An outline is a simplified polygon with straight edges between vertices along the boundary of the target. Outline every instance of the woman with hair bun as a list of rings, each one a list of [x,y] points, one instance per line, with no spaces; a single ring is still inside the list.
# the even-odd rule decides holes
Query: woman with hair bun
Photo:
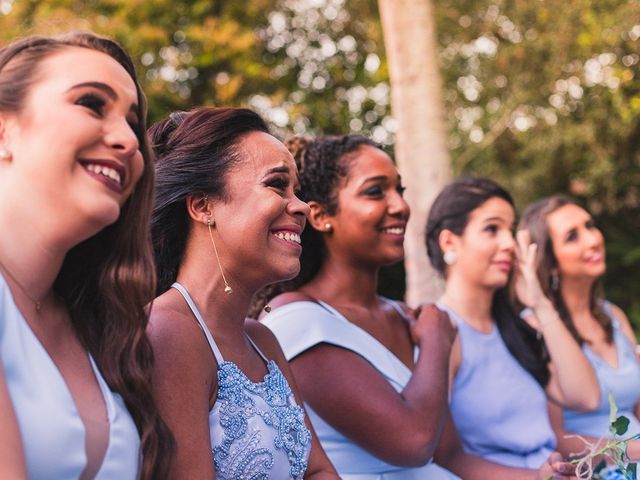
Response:
[[[582,412],[550,403],[551,422],[558,437],[558,450],[566,456],[584,451],[585,444],[576,434],[595,442],[600,438],[609,436],[609,393],[613,396],[618,408],[618,414],[629,418],[628,435],[640,434],[640,365],[636,353],[636,338],[628,319],[621,309],[603,298],[602,277],[606,269],[604,238],[588,211],[573,199],[563,195],[555,195],[534,202],[525,209],[518,228],[527,232],[533,242],[540,246],[536,266],[536,274],[545,295],[549,297],[561,320],[579,345],[595,370],[600,388],[600,403],[594,412]],[[640,440],[627,443],[627,453],[632,460],[640,460]]]
[[[154,282],[149,226],[153,197],[153,167],[145,135],[145,99],[139,87],[131,59],[116,42],[88,33],[75,33],[53,37],[31,37],[13,42],[0,51],[0,286],[0,478],[61,479],[165,479],[171,452],[171,437],[155,406],[150,386],[152,351],[145,333],[148,317],[144,306],[153,298]]]
[[[298,164],[302,189],[312,211],[303,234],[302,272],[293,281],[275,286],[263,292],[253,314],[268,300],[272,310],[262,320],[276,334],[291,365],[321,442],[342,478],[347,480],[454,479],[455,475],[431,462],[436,450],[442,465],[466,479],[524,479],[545,478],[553,472],[549,464],[537,471],[504,467],[463,452],[451,423],[448,408],[448,371],[451,348],[457,333],[448,316],[430,304],[415,313],[402,304],[377,294],[380,267],[400,261],[404,254],[404,232],[410,214],[400,176],[390,157],[375,143],[359,134],[335,137],[322,137],[309,141],[297,138],[288,143]]]
[[[264,121],[250,109],[202,108],[187,112],[176,112],[149,129],[156,156],[157,189],[152,231],[158,278],[158,289],[151,313],[150,335],[156,354],[155,386],[162,411],[176,437],[177,453],[171,473],[171,479],[213,478],[231,480],[247,478],[300,479],[333,479],[337,478],[308,421],[289,368],[276,339],[266,327],[246,317],[253,295],[268,284],[294,277],[299,272],[300,238],[309,209],[296,195],[299,187],[296,165],[284,145],[271,135]]]

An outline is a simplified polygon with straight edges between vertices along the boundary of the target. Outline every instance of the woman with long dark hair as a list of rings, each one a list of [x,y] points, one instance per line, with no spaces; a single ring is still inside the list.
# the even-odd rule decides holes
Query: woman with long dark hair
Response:
[[[550,299],[561,320],[577,342],[581,345],[585,355],[595,370],[601,390],[600,403],[594,412],[582,412],[550,403],[551,422],[558,437],[558,450],[565,455],[578,454],[584,450],[586,444],[575,435],[579,435],[595,443],[598,439],[609,436],[609,408],[608,393],[612,395],[618,407],[618,413],[630,419],[628,435],[640,433],[640,365],[635,351],[636,339],[628,319],[620,308],[604,299],[602,284],[602,277],[606,269],[604,238],[588,211],[572,198],[562,195],[555,195],[534,202],[524,210],[519,226],[540,247],[535,271],[544,293]],[[634,460],[640,459],[640,441],[628,442],[627,454]]]
[[[431,462],[435,452],[440,464],[466,479],[524,479],[545,478],[552,473],[551,465],[546,465],[538,471],[504,467],[464,453],[453,429],[447,406],[449,356],[456,332],[447,316],[433,306],[425,306],[418,312],[411,312],[405,305],[377,295],[378,274],[381,267],[400,261],[404,254],[404,232],[410,214],[400,176],[391,159],[380,146],[359,134],[308,140],[297,138],[289,142],[300,171],[302,189],[311,209],[309,222],[302,235],[303,247],[301,273],[295,280],[264,291],[255,307],[260,307],[268,300],[272,311],[262,319],[276,334],[291,365],[321,442],[342,478],[349,480],[449,479],[458,477]]]
[[[154,296],[154,271],[149,234],[149,223],[153,198],[153,168],[145,135],[145,104],[130,57],[115,42],[86,32],[54,37],[32,37],[17,41],[0,50],[0,285],[0,445],[0,478],[63,479],[164,478],[170,456],[171,438],[155,407],[150,385],[152,352],[145,333],[148,318],[144,307]]]
[[[272,136],[261,117],[249,109],[201,108],[188,112],[177,112],[152,127],[150,133],[156,156],[157,190],[152,229],[158,276],[158,295],[151,313],[150,335],[157,355],[155,384],[160,406],[176,438],[177,453],[171,474],[172,479],[214,478],[233,480],[244,478],[303,479],[337,478],[308,421],[287,363],[275,338],[266,327],[246,318],[252,297],[258,290],[271,283],[295,277],[300,267],[301,237],[309,207],[296,196],[299,186],[296,165],[284,145]]]
[[[495,462],[516,467],[537,468],[544,463],[557,443],[547,414],[547,396],[554,402],[582,410],[594,409],[599,400],[599,391],[593,370],[568,330],[560,320],[533,274],[537,247],[520,234],[517,245],[513,235],[515,216],[513,200],[508,192],[489,179],[468,177],[459,179],[446,186],[433,203],[428,218],[426,239],[429,257],[434,268],[443,274],[446,288],[438,303],[458,326],[458,336],[452,350],[450,367],[452,379],[450,405],[453,419],[466,451]],[[526,322],[517,316],[510,304],[507,286],[515,266],[515,290],[521,302],[530,309]],[[538,360],[544,352],[545,362]]]

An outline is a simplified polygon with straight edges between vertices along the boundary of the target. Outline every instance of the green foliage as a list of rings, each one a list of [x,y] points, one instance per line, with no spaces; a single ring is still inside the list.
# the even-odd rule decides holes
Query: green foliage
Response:
[[[605,283],[608,297],[627,312],[638,328],[640,321],[640,236],[640,55],[640,2],[624,0],[549,2],[445,0],[434,2],[439,32],[452,155],[455,172],[486,175],[498,180],[513,192],[520,206],[545,195],[561,192],[580,198],[595,216],[607,239],[608,267]]]
[[[640,148],[640,0],[561,1],[443,0],[433,3],[438,33],[450,145],[455,172],[491,176],[512,190],[520,207],[541,196],[564,191],[586,202],[607,237],[608,271],[605,280],[607,297],[626,311],[637,328],[640,324]],[[199,105],[246,105],[260,111],[274,126],[277,134],[362,132],[385,144],[392,145],[395,124],[389,113],[389,83],[376,0],[254,0],[250,2],[215,0],[46,0],[0,0],[0,44],[29,33],[50,33],[86,28],[116,38],[130,51],[136,61],[149,101],[151,122],[171,111]],[[383,287],[398,296],[397,268]]]
[[[629,419],[624,416],[618,416],[618,410],[613,395],[609,393],[608,398],[610,409],[610,425],[609,430],[612,436],[611,438],[603,438],[592,444],[581,437],[586,446],[585,453],[579,458],[573,461],[576,466],[576,475],[579,479],[610,480],[637,480],[637,463],[632,461],[627,454],[627,442],[640,439],[640,434],[636,434],[626,438],[619,438],[628,431]],[[593,460],[604,457],[597,466],[593,468]]]

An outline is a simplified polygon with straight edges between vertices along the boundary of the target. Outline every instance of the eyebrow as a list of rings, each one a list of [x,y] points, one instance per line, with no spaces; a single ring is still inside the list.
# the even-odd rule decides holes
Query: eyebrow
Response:
[[[483,222],[488,223],[486,222],[498,221],[506,223],[508,223],[508,221],[507,220],[503,218],[498,216],[493,216],[495,217],[491,217],[484,219],[483,218]]]
[[[369,182],[376,181],[384,181],[388,180],[388,177],[384,175],[379,175],[381,176],[376,176],[367,178],[361,182],[361,186]]]
[[[290,173],[289,169],[286,165],[282,165],[282,166],[275,167],[268,170],[267,169],[266,175],[268,175],[274,173]]]
[[[110,86],[102,82],[92,81],[74,85],[67,90],[69,92],[77,89],[91,87],[99,90],[106,94],[111,100],[117,100],[118,96],[114,89]],[[138,104],[134,102],[131,106],[130,111],[137,114]]]

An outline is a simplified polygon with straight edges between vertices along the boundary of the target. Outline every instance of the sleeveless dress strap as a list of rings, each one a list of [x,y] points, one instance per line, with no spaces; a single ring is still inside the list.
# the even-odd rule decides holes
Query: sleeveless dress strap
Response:
[[[250,336],[245,334],[247,338],[255,350],[260,356],[267,365],[269,363],[269,359],[267,359],[267,358],[256,344],[250,337]]]
[[[224,361],[224,359],[207,326],[203,318],[191,297],[185,288],[179,282],[174,282],[171,287],[179,291],[189,306],[199,325],[205,335],[211,349],[219,365]]]

